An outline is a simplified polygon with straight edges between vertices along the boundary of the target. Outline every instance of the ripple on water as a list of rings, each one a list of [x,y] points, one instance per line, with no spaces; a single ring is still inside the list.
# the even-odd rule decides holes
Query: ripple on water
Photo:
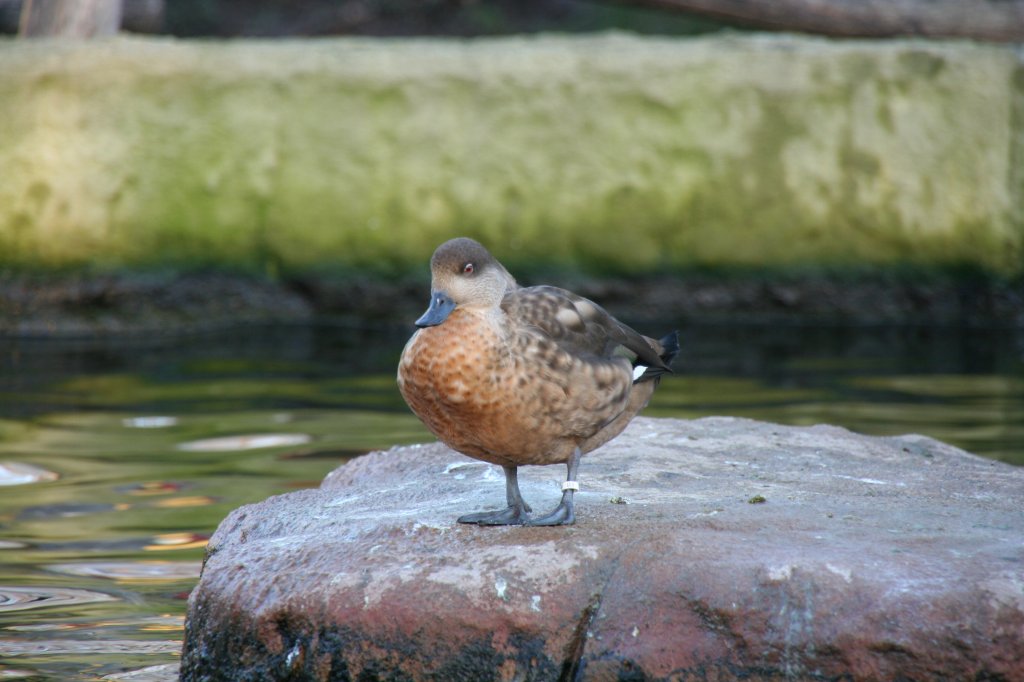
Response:
[[[135,682],[176,682],[178,679],[180,666],[176,663],[151,666],[140,669],[107,675],[100,679],[107,680],[126,681]]]
[[[27,463],[12,461],[0,462],[0,486],[20,485],[33,483],[54,481],[59,478],[59,474]]]
[[[0,612],[25,610],[57,606],[66,606],[98,602],[117,601],[116,597],[103,593],[76,588],[11,586],[0,586]]]
[[[12,656],[27,655],[107,654],[176,654],[181,652],[182,642],[173,640],[158,641],[146,640],[107,640],[99,639],[79,640],[75,639],[29,640],[0,639],[0,655]]]
[[[50,564],[48,570],[76,576],[104,578],[120,581],[173,581],[199,578],[201,561],[129,561],[111,562],[77,562]]]
[[[17,520],[36,520],[56,518],[71,518],[100,513],[123,511],[130,509],[131,505],[123,504],[114,504],[102,502],[95,503],[59,503],[26,507],[17,513]]]
[[[177,449],[185,451],[237,451],[264,448],[291,446],[307,444],[312,440],[308,434],[282,434],[256,434],[220,437],[183,442],[177,445]]]
[[[99,621],[81,621],[53,623],[32,623],[8,625],[4,626],[4,630],[15,632],[36,632],[86,630],[98,630],[102,628],[111,628],[134,627],[141,631],[152,632],[158,631],[169,632],[181,632],[184,626],[184,615],[163,614],[155,616],[120,618],[109,618]]]

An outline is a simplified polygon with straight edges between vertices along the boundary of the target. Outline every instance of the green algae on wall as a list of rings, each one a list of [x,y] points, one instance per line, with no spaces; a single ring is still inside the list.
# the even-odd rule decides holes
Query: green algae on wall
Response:
[[[366,40],[195,42],[135,38],[85,43],[0,41],[0,264],[30,267],[147,267],[165,264],[296,270],[327,267],[418,268],[437,243],[458,233],[479,236],[511,263],[534,261],[619,270],[705,266],[968,265],[1011,276],[1024,270],[1024,61],[1014,49],[957,42],[842,41],[772,36],[660,39],[605,35],[460,40]]]

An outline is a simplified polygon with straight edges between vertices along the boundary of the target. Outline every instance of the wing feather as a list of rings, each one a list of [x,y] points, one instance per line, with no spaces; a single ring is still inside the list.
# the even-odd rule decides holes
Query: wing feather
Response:
[[[623,347],[636,356],[636,362],[647,366],[668,369],[655,348],[644,336],[617,320],[596,303],[566,290],[551,286],[537,286],[516,289],[506,294],[500,306],[516,325],[532,327],[540,331],[567,352],[575,354],[592,354],[602,358],[609,358],[620,354]]]

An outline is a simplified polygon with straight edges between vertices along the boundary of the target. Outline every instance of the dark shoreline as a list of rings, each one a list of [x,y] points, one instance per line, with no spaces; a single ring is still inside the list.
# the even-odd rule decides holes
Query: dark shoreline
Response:
[[[399,325],[418,316],[427,299],[428,283],[422,277],[389,278],[366,276],[339,278],[307,276],[276,280],[246,274],[207,273],[85,274],[50,275],[0,274],[0,336],[55,338],[193,333],[257,324],[292,324],[326,320],[362,325]],[[883,273],[857,276],[787,274],[782,276],[693,274],[630,279],[620,277],[598,278],[577,276],[559,281],[542,279],[571,289],[598,302],[623,319],[640,322],[661,319],[724,323],[761,323],[958,326],[1024,328],[1024,283],[979,276],[945,276],[913,277]]]

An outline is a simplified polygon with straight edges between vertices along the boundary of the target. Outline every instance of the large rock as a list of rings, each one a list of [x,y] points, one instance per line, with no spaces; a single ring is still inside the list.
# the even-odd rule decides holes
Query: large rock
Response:
[[[232,512],[213,536],[201,580],[190,598],[182,672],[184,680],[312,679],[317,680],[793,679],[914,680],[981,679],[1024,680],[1024,471],[918,436],[871,438],[830,426],[795,428],[730,418],[691,421],[637,419],[620,438],[583,460],[576,526],[557,528],[487,528],[460,526],[453,521],[461,513],[504,504],[501,470],[434,445],[403,447],[359,458],[331,473],[320,488],[280,496]],[[522,469],[522,492],[537,510],[556,504],[563,469],[550,467]]]
[[[627,270],[698,265],[785,266],[790,264],[971,266],[1015,276],[1024,273],[1024,55],[1013,46],[985,46],[953,41],[837,41],[791,36],[721,36],[688,40],[602,35],[521,37],[486,40],[179,41],[141,38],[80,42],[0,40],[0,266],[150,266],[170,262],[246,266],[270,273],[345,264],[380,270],[422,265],[439,242],[470,229],[510,266],[539,262]]]

